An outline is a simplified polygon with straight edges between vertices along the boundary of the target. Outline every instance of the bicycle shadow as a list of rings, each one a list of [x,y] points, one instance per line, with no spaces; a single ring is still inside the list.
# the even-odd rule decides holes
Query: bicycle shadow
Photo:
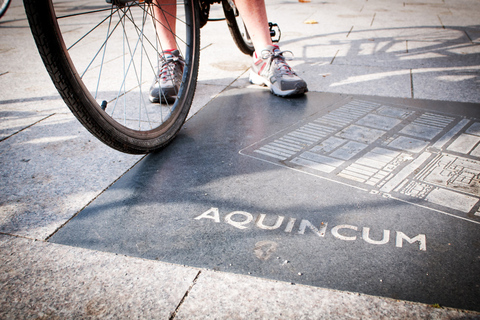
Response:
[[[283,39],[281,47],[297,52],[296,59],[303,62],[294,65],[297,72],[306,79],[312,91],[332,92],[384,96],[422,98],[438,100],[450,100],[466,102],[480,102],[479,85],[480,79],[480,51],[467,32],[480,29],[478,24],[470,27],[450,26],[444,29],[434,26],[368,29],[359,30],[353,29],[348,35],[344,32],[324,33],[292,39]]]
[[[447,299],[437,292],[456,292],[459,287],[465,288],[476,274],[474,270],[452,274],[452,268],[435,269],[438,276],[428,280],[422,272],[430,268],[422,253],[411,246],[400,252],[391,238],[385,246],[364,247],[357,242],[352,246],[335,240],[330,233],[323,238],[311,233],[300,234],[297,223],[293,233],[286,232],[286,221],[293,217],[296,221],[307,220],[317,226],[328,222],[329,227],[346,224],[378,230],[400,230],[411,235],[425,232],[429,238],[429,256],[455,262],[454,270],[460,270],[460,266],[469,254],[459,254],[454,260],[449,250],[435,244],[447,241],[468,242],[476,226],[404,202],[383,197],[251,157],[240,151],[320,112],[328,113],[334,101],[345,98],[345,95],[316,93],[297,99],[284,99],[273,96],[269,92],[239,88],[226,91],[185,124],[177,138],[164,150],[147,156],[48,240],[53,242],[203,268],[238,273],[254,272],[256,276],[366,293],[417,301],[429,302],[432,297],[456,306],[478,307],[471,299],[473,293],[462,293],[462,298],[451,296]],[[254,250],[264,241],[272,241],[278,244],[275,255],[293,262],[290,268],[276,267],[274,258],[259,259]],[[393,269],[399,272],[387,289],[379,284],[364,286],[365,280],[380,275],[387,280]],[[262,213],[266,216],[264,223],[271,226],[279,216],[285,217],[284,223],[277,229],[268,230],[257,227]],[[253,220],[244,224],[242,219],[230,221],[225,216],[232,211],[244,216],[251,215]],[[303,267],[313,272],[310,278],[293,280],[292,275],[302,272]],[[209,210],[218,210],[218,220],[212,212],[208,218],[196,219]],[[452,231],[460,225],[470,231],[459,235]],[[465,285],[458,286],[453,279],[462,278]],[[330,283],[321,275],[328,271]],[[246,229],[235,228],[235,221]],[[398,271],[398,265],[406,266],[404,270]]]

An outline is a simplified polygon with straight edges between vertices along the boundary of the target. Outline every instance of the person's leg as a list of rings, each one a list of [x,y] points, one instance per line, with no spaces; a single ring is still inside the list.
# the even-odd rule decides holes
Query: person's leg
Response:
[[[175,37],[176,27],[175,29],[176,21],[176,0],[153,0],[153,9],[155,21],[155,28],[159,38],[161,49],[163,51],[172,51],[177,49],[176,41]]]
[[[149,98],[152,103],[173,103],[177,96],[182,78],[184,61],[177,49],[176,36],[176,0],[153,0],[153,12],[155,20],[155,29],[158,37],[160,49],[159,66],[158,72],[150,88],[150,93]]]
[[[273,45],[270,34],[264,0],[235,0],[235,4],[238,9],[247,28],[255,48],[261,50],[269,46]],[[162,47],[166,49],[176,49],[175,36],[176,4],[175,0],[153,0],[154,8],[155,24],[156,30],[162,43]]]
[[[253,56],[253,62],[250,73],[250,82],[254,84],[268,86],[273,94],[284,97],[302,94],[308,91],[306,82],[297,75],[287,63],[283,53],[278,46],[274,45],[271,39],[265,4],[264,0],[235,0],[235,4],[249,33],[255,49]]]
[[[235,4],[244,22],[256,51],[260,56],[260,51],[273,45],[269,30],[267,14],[264,0],[235,0]]]

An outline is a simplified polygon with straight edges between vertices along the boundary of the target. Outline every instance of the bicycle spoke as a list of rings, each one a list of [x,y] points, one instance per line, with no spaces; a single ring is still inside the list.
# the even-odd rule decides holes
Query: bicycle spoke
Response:
[[[155,46],[156,52],[161,52],[164,50],[161,48],[161,44],[160,39],[158,33],[158,31],[155,27]],[[154,14],[153,10],[154,10],[152,6],[150,6],[150,11],[151,9],[150,15],[152,19],[152,24],[154,24],[155,26],[156,20],[155,22]],[[159,83],[160,79],[159,70],[157,70],[157,72],[155,74],[155,81]],[[163,108],[160,108],[160,118],[163,123],[164,116],[163,118]],[[158,65],[158,61],[159,57],[157,57],[157,65]],[[160,50],[159,48],[160,45]],[[159,66],[157,66],[158,67],[159,69]]]
[[[110,38],[114,33],[117,28],[120,24],[120,20],[115,26],[111,32],[109,31],[111,26],[109,23],[107,34],[107,37],[95,54],[94,56],[83,72],[80,76],[82,78],[96,59],[102,50],[103,48],[105,53],[107,43]]]
[[[65,35],[70,42],[68,49],[80,70],[79,75],[91,92],[92,96],[113,119],[117,119],[124,126],[137,130],[152,130],[169,119],[177,106],[177,102],[166,96],[167,91],[160,89],[161,104],[152,104],[148,101],[149,91],[146,85],[149,81],[155,80],[160,83],[159,74],[162,67],[161,54],[166,48],[157,29],[163,27],[166,32],[170,33],[182,57],[186,55],[187,42],[186,31],[190,24],[183,15],[174,16],[168,8],[169,4],[156,4],[133,1],[122,7],[114,5],[96,10],[85,10],[68,14],[58,14],[57,19],[64,21]],[[180,33],[177,33],[170,17],[174,17]],[[178,86],[174,86],[172,95],[179,96]],[[68,8],[63,1],[61,10],[65,12]],[[73,10],[82,10],[81,4]],[[87,21],[95,21],[90,27]],[[184,4],[174,3],[182,8]],[[187,61],[184,68],[190,68]],[[75,34],[80,35],[72,40]],[[91,54],[85,56],[85,51]],[[84,30],[80,34],[77,30]]]
[[[161,26],[170,31],[176,40],[180,40],[184,45],[187,45],[186,40],[183,39],[178,36],[178,34],[174,33],[171,26],[162,24],[159,20],[155,18],[153,14],[152,13],[153,20],[154,18],[154,23],[156,22],[160,23]],[[180,23],[186,25],[184,26],[189,26],[189,24],[185,21],[180,19],[180,18],[173,16],[168,12],[167,11],[162,9],[162,6],[157,5],[153,5],[157,7],[161,10],[164,17],[167,18],[167,15],[173,17],[175,17],[176,21]],[[180,43],[177,43],[177,48],[179,44]]]
[[[132,23],[135,28],[137,35],[142,37],[142,41],[141,46],[142,44],[142,50],[144,50],[145,54],[151,68],[152,72],[155,72],[155,68],[152,63],[152,61],[143,41],[144,39],[150,44],[151,48],[157,49],[155,47],[149,39],[149,38],[145,36],[144,29],[146,21],[145,17],[148,13],[146,12],[148,11],[143,8],[142,8],[144,15],[142,15],[142,29],[140,30],[137,25],[134,21],[133,14],[131,17],[127,16],[127,17]]]
[[[161,0],[155,1],[140,0],[128,1],[123,4],[102,4],[101,0],[89,0],[81,2],[70,0],[23,0],[32,32],[44,63],[54,83],[65,102],[84,126],[95,136],[108,145],[118,150],[131,153],[146,153],[163,147],[175,137],[186,118],[192,101],[198,72],[199,28],[195,0]],[[183,69],[177,64],[172,75],[172,65],[169,59],[167,64],[162,56],[166,50],[179,50]],[[150,91],[149,82],[157,80],[156,85]],[[167,81],[163,75],[169,67]],[[160,97],[154,97],[156,91]]]
[[[87,11],[79,13],[66,15],[60,16],[55,17],[58,19],[63,19],[68,18],[75,17],[83,15],[85,15],[89,14],[103,12],[112,10],[110,8],[109,6],[109,8],[101,9],[97,10]]]
[[[126,11],[121,18],[124,29],[123,35],[124,43],[124,50],[127,46],[130,57],[128,63],[128,67],[124,71],[124,75],[121,87],[117,96],[117,101],[119,96],[120,98],[122,89],[123,87],[124,106],[127,104],[125,100],[126,96],[126,80],[132,66],[133,66],[133,72],[137,80],[137,84],[140,85],[141,82],[138,75],[138,71],[134,60],[135,54],[137,51],[140,41],[141,36],[137,41],[133,50],[133,52],[131,47],[130,42],[128,35],[125,30],[125,16],[127,16]],[[124,68],[126,64],[125,60],[125,56],[128,54],[124,51]],[[124,107],[124,121],[126,121],[126,111]],[[116,101],[114,108],[111,112],[113,113],[117,104]]]
[[[89,35],[93,32],[99,27],[107,20],[113,16],[118,10],[118,7],[117,10],[114,12],[112,12],[106,17],[96,25],[93,27],[86,33],[71,45],[66,49],[69,50],[79,43]],[[111,11],[114,7],[112,6],[110,10]]]
[[[104,43],[103,45],[102,43],[103,51],[102,58],[100,66],[99,74],[96,88],[94,98],[97,99],[99,86],[100,84],[101,76],[105,59],[106,52],[107,48],[107,41],[109,37],[111,24],[112,22],[112,18],[113,14],[111,13],[109,16],[109,22],[107,32],[107,37]],[[112,12],[113,10],[113,6],[111,10]]]
[[[139,89],[140,93],[139,100],[138,115],[139,113],[138,122],[138,126],[139,130],[141,129],[142,117],[142,109],[144,109],[146,120],[151,130],[152,126],[148,113],[148,112],[144,98],[142,87],[143,83],[143,63],[144,53],[149,61],[148,53],[147,55],[144,45],[144,40],[145,38],[144,31],[146,20],[146,12],[147,11],[143,10],[142,15],[142,19],[141,23],[142,27],[140,33],[135,22],[133,22],[134,18],[132,13],[130,18],[136,28],[136,31],[140,41],[140,74]]]

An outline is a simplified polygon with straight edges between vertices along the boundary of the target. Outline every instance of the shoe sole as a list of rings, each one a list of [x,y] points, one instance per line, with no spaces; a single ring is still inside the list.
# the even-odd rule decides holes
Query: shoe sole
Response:
[[[149,101],[152,103],[160,103],[160,99],[158,97],[154,96],[149,96]]]
[[[159,96],[149,94],[149,101],[152,103],[157,103],[170,104],[174,103],[177,97],[178,96],[174,95],[170,94],[174,92],[173,89],[169,90],[167,88],[167,90],[163,95],[162,93],[161,100]]]
[[[150,96],[149,97],[149,101],[152,103],[159,104],[157,103],[166,104],[172,104],[176,101],[176,97],[171,97],[171,99],[166,99],[162,98],[160,102],[160,99],[158,97]]]
[[[271,83],[265,80],[263,77],[252,71],[250,71],[249,81],[253,84],[268,87],[273,94],[281,97],[285,97],[299,95],[308,92],[308,88],[306,87],[302,87],[296,88],[292,90],[285,90],[283,91],[276,87],[271,85]]]

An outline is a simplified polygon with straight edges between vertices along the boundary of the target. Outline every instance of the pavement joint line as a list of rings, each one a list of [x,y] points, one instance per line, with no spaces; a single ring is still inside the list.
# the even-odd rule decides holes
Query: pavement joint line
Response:
[[[472,310],[463,309],[457,308],[434,304],[430,304],[426,303],[407,300],[383,296],[374,295],[360,292],[323,287],[312,286],[307,284],[298,283],[259,277],[258,276],[242,274],[233,274],[234,276],[247,279],[252,278],[268,283],[278,283],[298,287],[308,288],[312,288],[316,290],[329,292],[338,294],[342,294],[360,297],[370,297],[375,299],[379,299],[384,302],[392,302],[401,303],[405,305],[415,306],[427,306],[431,308],[455,311],[459,311],[464,313],[468,315],[479,315],[480,317],[480,312]],[[232,273],[221,271],[216,271],[212,269],[203,269],[207,272],[210,272],[222,274],[232,274]],[[188,268],[194,268],[193,266]]]
[[[355,26],[352,26],[346,36],[348,39],[348,37],[352,31],[354,27]]]
[[[21,132],[22,132],[35,125],[57,114],[58,113],[53,113],[25,127],[24,127],[21,129],[2,139],[0,139],[0,142],[2,142],[16,135]]]
[[[399,303],[408,306],[423,306],[435,309],[461,312],[468,317],[479,316],[480,312],[434,304],[427,304],[425,303],[387,297],[373,295],[365,293],[322,287],[313,287],[309,285],[299,283],[283,281],[265,278],[261,278],[254,276],[242,274],[232,274],[228,272],[216,271],[212,269],[202,268],[201,269],[183,265],[182,267],[190,269],[194,269],[198,270],[196,275],[191,284],[185,293],[175,311],[171,313],[169,320],[175,319],[180,307],[181,307],[197,282],[203,270],[207,273],[214,273],[232,275],[235,277],[244,278],[248,279],[253,278],[259,281],[267,283],[275,283],[298,287],[311,288],[315,290],[328,292],[340,295],[356,296],[361,297],[370,297],[386,303]],[[46,242],[41,240],[26,238],[21,236],[11,235],[7,235],[17,238],[43,243],[49,246],[57,246],[64,247],[65,245]],[[106,254],[119,255],[123,256],[127,258],[141,261],[146,259],[113,253],[105,252]],[[161,261],[154,261],[162,264],[169,265],[182,266],[178,264]],[[83,248],[78,248],[76,249],[97,252],[99,251]],[[147,259],[147,261],[153,261],[148,259]]]
[[[376,11],[373,15],[370,25],[370,28],[373,24],[376,16]]]
[[[437,15],[439,21],[443,29],[445,29],[445,26],[442,21],[440,17],[440,15]]]
[[[239,80],[245,73],[249,71],[250,67],[248,67],[245,71],[241,73],[238,77],[234,79],[219,92],[209,100],[201,107],[195,113],[195,114],[199,112],[210,103],[214,100],[226,90],[231,88],[232,84]],[[184,123],[187,123],[193,116],[192,114],[192,116]]]
[[[330,65],[332,65],[336,57],[340,50],[341,49],[338,49],[335,54],[330,63]]]
[[[187,290],[184,295],[175,309],[171,314],[169,318],[169,320],[174,320],[180,308],[181,307],[191,291],[195,285],[198,279],[202,272],[200,269],[197,274],[193,280],[192,283]]]
[[[137,161],[129,168],[118,177],[104,189],[101,191],[94,197],[84,206],[81,208],[76,212],[66,221],[57,228],[57,229],[44,239],[45,242],[48,242],[51,237],[53,236],[66,225],[93,202],[100,196],[116,183],[119,180],[132,169],[136,166],[144,159],[149,155],[147,154],[143,156]]]
[[[186,280],[180,290],[179,289],[173,300],[168,306],[168,310],[164,310],[165,312],[164,316],[168,319],[176,319],[192,316],[188,312],[190,304],[197,301],[197,294],[200,298],[206,294],[202,291],[207,290],[207,295],[211,289],[209,286],[205,286],[205,282],[209,284],[211,280],[210,273],[218,271],[211,269],[201,269],[201,271],[197,268],[182,264],[173,263],[162,261],[157,261],[163,264],[187,267],[191,269],[188,273],[189,277],[184,279]],[[90,198],[85,200],[90,202],[81,209],[82,205],[75,207],[65,219],[70,219],[61,226],[62,220],[56,226],[42,236],[41,237],[30,234],[15,234],[15,231],[5,230],[0,232],[0,236],[8,238],[9,237],[15,237],[13,239],[18,239],[15,241],[20,242],[22,238],[25,241],[31,241],[31,246],[41,248],[43,243],[48,243],[49,246],[56,245],[56,243],[52,242],[54,238],[50,239],[54,234],[60,233],[65,230],[73,218],[82,214],[88,206],[106,191],[111,190],[113,184],[118,183],[118,179],[123,176],[132,169],[139,168],[138,163],[146,159],[141,159],[137,161],[133,161],[119,170],[117,174],[109,179],[111,182],[114,178],[117,180],[110,184],[108,180],[103,186],[90,196]],[[432,64],[432,67],[428,68],[417,68],[410,66],[410,68],[406,66],[398,73],[404,75],[404,83],[406,91],[408,91],[408,80],[410,80],[410,84],[411,90],[410,94],[412,99],[418,99],[420,100],[425,99],[425,87],[423,81],[424,77],[430,72],[441,72],[441,70],[455,72],[455,70],[462,70],[462,66],[453,67],[439,68],[440,64]],[[393,31],[403,29],[399,27],[391,27],[389,28],[383,27],[384,19],[376,20],[375,14],[375,9],[371,7],[372,3],[367,0],[363,0],[363,3],[359,3],[361,6],[360,11],[364,17],[367,15],[366,19],[367,19],[365,28],[361,31],[358,31],[358,24],[357,26],[357,30],[353,31],[354,27],[351,23],[352,21],[345,20],[342,24],[341,32],[334,32],[331,34],[336,36],[334,37],[342,38],[346,30],[348,33],[344,39],[347,42],[356,40],[348,39],[350,34],[353,32],[355,37],[359,35],[360,38],[367,32],[378,30],[384,31],[393,30]],[[432,24],[431,22],[432,28],[439,30],[440,34],[442,29],[447,31],[458,30],[460,35],[464,34],[462,42],[467,46],[474,46],[479,45],[479,41],[477,41],[473,29],[467,27],[459,28],[453,27],[452,18],[444,13],[439,14],[431,12]],[[20,127],[15,128],[5,137],[0,138],[0,142],[5,140],[19,133],[22,133],[20,135],[9,140],[6,144],[9,144],[28,134],[31,130],[35,130],[39,127],[43,129],[45,122],[39,123],[41,121],[45,120],[54,115],[56,115],[50,119],[55,119],[59,114],[70,114],[65,107],[64,113],[61,111],[57,111],[53,110],[44,112],[43,114],[39,114],[37,119],[30,119],[31,122],[38,121],[32,124],[28,124],[28,122]],[[217,93],[212,91],[211,95],[205,95],[203,102],[200,106],[199,110],[208,109],[209,105],[214,103],[217,98],[222,97],[219,95],[228,89],[239,87],[244,88],[248,83],[244,76],[248,74],[248,68],[246,72],[240,71],[241,75],[229,83],[220,85],[219,84]],[[404,300],[399,300],[390,298],[380,297],[376,295],[370,295],[347,291],[314,287],[317,289],[343,293],[345,292],[360,296],[371,296],[377,298],[381,298],[382,301],[389,301],[414,305],[422,304],[422,303],[415,302]],[[423,304],[424,305],[432,308],[432,313],[442,309],[449,310],[460,310],[470,316],[475,315],[480,316],[480,313],[472,311],[446,307],[440,304]],[[5,21],[0,21],[0,26],[4,29],[17,28],[16,25],[19,25],[21,20],[28,20],[24,18],[25,19],[18,19]],[[7,106],[11,104],[13,108],[15,103],[21,104],[24,101],[31,101],[34,99],[28,99],[26,100],[21,99],[19,100],[6,100],[0,101],[0,108],[3,104]],[[406,53],[414,53],[416,50],[412,44],[415,44],[415,38],[411,39],[406,41]],[[336,61],[334,70],[339,72],[349,68],[348,64],[344,63],[337,59]],[[6,81],[14,72],[16,76],[16,70],[7,71],[3,70],[0,74],[0,78]],[[359,68],[363,68],[370,72],[377,73],[376,69],[369,70],[372,68],[373,64],[368,63],[367,65],[356,64]],[[404,1],[399,3],[399,7],[401,8],[403,3],[403,8],[407,7],[420,7],[412,5],[412,1]],[[210,46],[215,47],[214,43],[208,43],[208,41],[202,49],[202,55],[208,51]],[[339,87],[340,94],[349,94],[350,90],[348,87]],[[260,280],[275,283],[285,281],[281,281],[254,277]],[[469,72],[475,73],[475,67],[471,67],[465,66],[464,68]],[[4,56],[6,52],[13,52],[14,48],[8,48],[0,53]],[[336,52],[330,63],[333,64],[340,50],[344,51],[340,49],[336,51]],[[446,0],[440,0],[440,4],[432,5],[435,7],[442,5],[446,5]],[[368,15],[373,16],[371,21],[370,28],[368,28]],[[447,101],[455,101],[456,99],[449,95],[448,96]],[[328,86],[326,90],[311,90],[319,92],[324,91],[329,92],[330,86]],[[416,78],[415,81],[415,87],[414,89],[413,76],[413,71],[415,71]],[[218,273],[224,273],[233,277],[237,275],[227,272],[220,272]],[[457,12],[452,13],[453,7],[451,11],[447,6],[447,12],[453,15]],[[209,83],[205,88],[209,89],[215,85]],[[54,111],[55,113],[43,119],[37,121],[37,120],[46,116]],[[446,17],[446,22],[444,26],[442,19],[442,17]],[[296,284],[296,285],[304,287],[311,287],[303,284]],[[383,19],[385,13],[379,11],[379,13]],[[409,93],[405,92],[404,96],[408,99]],[[361,16],[357,13],[355,18],[361,18]],[[436,24],[435,21],[440,21],[441,26]],[[477,63],[476,70],[480,67],[480,63]],[[385,96],[385,94],[385,93],[380,92],[380,96]],[[249,278],[254,276],[239,275]],[[28,294],[33,298],[35,297],[33,293]],[[129,254],[124,256],[126,257],[133,258]],[[48,101],[40,101],[40,103],[48,103]],[[436,87],[434,88],[432,94],[435,94]],[[202,315],[198,314],[198,315],[207,317],[209,314]],[[437,210],[434,214],[443,212]],[[133,257],[140,260],[145,258]],[[388,93],[385,97],[390,97],[390,93]],[[33,128],[24,132],[22,132],[31,127]],[[9,13],[15,13],[15,9]],[[372,27],[373,23],[375,23],[376,27]],[[33,127],[36,123],[40,125]],[[331,74],[324,72],[324,74],[329,75]],[[325,311],[328,312],[328,305]],[[62,101],[58,95],[59,101]],[[196,110],[194,114],[199,113]],[[199,278],[202,273],[202,279]],[[19,8],[18,4],[15,8]],[[13,24],[11,28],[9,24]],[[347,28],[350,24],[351,28]],[[321,36],[317,38],[321,40]],[[289,43],[288,39],[285,43]],[[474,214],[478,216],[478,212]],[[291,285],[295,285],[292,281]],[[227,316],[225,312],[223,316]],[[380,70],[384,68],[383,67],[378,69]],[[6,77],[1,77],[3,74]],[[76,291],[73,286],[73,291]],[[269,2],[273,4],[272,0]],[[436,14],[437,19],[434,18]],[[381,26],[377,27],[379,23]],[[407,73],[409,77],[407,80]],[[330,77],[326,80],[332,79]],[[184,293],[181,292],[185,289]],[[434,318],[435,315],[431,314]],[[359,29],[362,29],[361,25]],[[295,47],[295,42],[293,42],[293,43]],[[324,63],[328,65],[328,62]],[[395,64],[391,66],[395,67]],[[439,83],[443,83],[441,80]],[[446,100],[442,98],[440,100]],[[75,214],[72,217],[71,214]],[[238,277],[233,279],[239,279]],[[27,316],[26,312],[24,316]],[[418,27],[420,30],[421,26]],[[459,45],[454,47],[459,47]],[[393,198],[399,200],[401,199]],[[410,44],[407,42],[410,41]],[[57,230],[53,229],[58,228]],[[424,26],[429,28],[428,26]],[[50,120],[46,122],[52,121]],[[47,238],[47,240],[43,239]]]
[[[60,95],[58,94],[53,94],[55,95],[41,97],[41,96],[26,98],[12,99],[4,100],[0,100],[0,105],[15,104],[15,103],[36,102],[40,101],[40,102],[52,100],[63,101]],[[71,113],[68,109],[68,113],[67,111],[63,112],[57,112],[57,114],[71,114]]]
[[[20,239],[24,239],[32,241],[40,241],[45,242],[44,240],[40,240],[35,238],[27,237],[29,236],[20,235],[4,232],[0,232],[0,236],[7,236],[18,238]]]
[[[414,99],[414,91],[413,76],[413,71],[414,70],[410,69],[410,77],[411,93],[411,98]]]
[[[467,38],[468,38],[471,43],[471,44],[475,45],[474,41],[472,39],[468,34],[466,31],[467,30],[463,30],[463,31],[465,34]]]
[[[26,21],[29,19],[25,18],[16,18],[14,19],[2,21],[0,21],[0,27],[2,24],[6,24],[14,22],[19,22]],[[14,8],[15,7],[10,7],[10,9]]]

